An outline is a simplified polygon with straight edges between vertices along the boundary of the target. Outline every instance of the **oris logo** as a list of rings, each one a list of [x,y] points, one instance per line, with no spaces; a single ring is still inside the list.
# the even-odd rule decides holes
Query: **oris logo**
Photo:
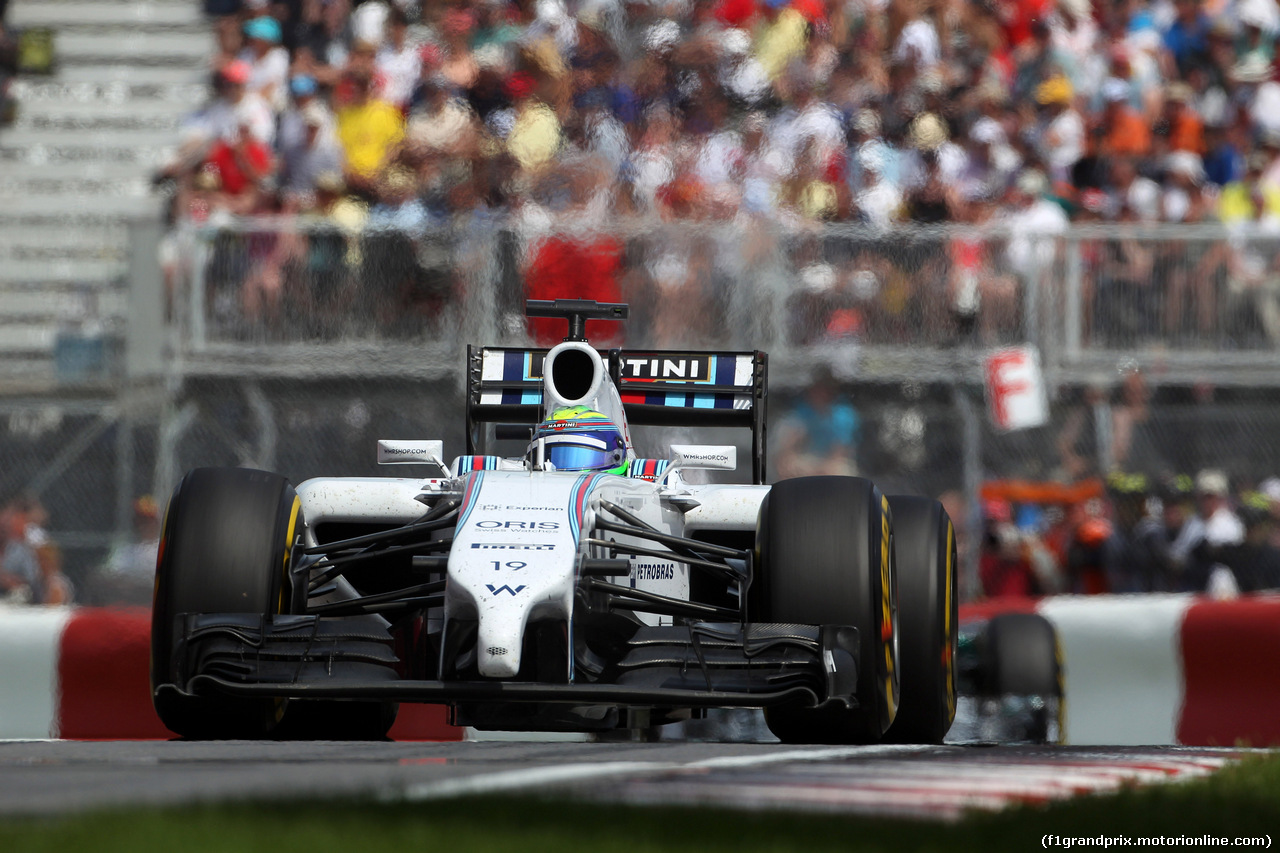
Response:
[[[494,521],[482,521],[477,523],[476,527],[482,529],[531,530],[557,530],[560,526],[559,522],[536,522],[514,521]]]

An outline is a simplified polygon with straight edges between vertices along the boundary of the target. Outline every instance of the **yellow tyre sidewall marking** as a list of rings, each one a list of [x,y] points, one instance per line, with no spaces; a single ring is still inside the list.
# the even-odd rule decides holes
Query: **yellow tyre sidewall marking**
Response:
[[[281,570],[282,572],[280,588],[277,602],[276,613],[282,615],[285,611],[285,597],[289,582],[289,570],[297,523],[300,513],[300,498],[295,494],[291,508],[287,529]],[[288,705],[288,698],[274,698],[272,702],[271,712],[275,724],[279,724],[283,718]]]
[[[880,639],[884,646],[884,692],[891,722],[896,716],[899,700],[896,664],[897,644],[897,627],[893,597],[894,590],[891,557],[891,529],[888,498],[882,495],[881,502],[880,583]]]

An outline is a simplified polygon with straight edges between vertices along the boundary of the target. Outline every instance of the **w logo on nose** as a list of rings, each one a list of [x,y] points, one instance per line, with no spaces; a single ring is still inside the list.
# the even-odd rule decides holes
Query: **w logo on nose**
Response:
[[[500,593],[505,592],[514,597],[524,589],[526,588],[526,585],[519,585],[513,588],[507,585],[497,586],[486,584],[487,588],[491,594],[496,596]]]

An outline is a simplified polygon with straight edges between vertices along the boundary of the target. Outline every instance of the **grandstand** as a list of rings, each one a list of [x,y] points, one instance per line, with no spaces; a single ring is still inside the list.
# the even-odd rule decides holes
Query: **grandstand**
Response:
[[[10,91],[17,102],[16,123],[0,130],[0,370],[7,388],[45,389],[60,380],[76,383],[104,378],[120,354],[128,303],[129,223],[159,220],[161,202],[150,186],[154,170],[172,155],[181,117],[205,97],[213,37],[197,3],[188,0],[12,0],[6,20],[11,28],[47,28],[53,31],[56,55],[53,75],[19,77]]]

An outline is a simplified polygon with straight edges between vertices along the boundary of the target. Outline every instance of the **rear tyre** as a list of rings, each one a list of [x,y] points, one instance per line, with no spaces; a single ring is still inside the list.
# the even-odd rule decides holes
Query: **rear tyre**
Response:
[[[900,635],[901,703],[897,715],[884,740],[896,743],[941,743],[955,718],[956,702],[955,660],[957,647],[956,550],[953,524],[939,502],[925,497],[906,495],[888,497],[892,512],[898,587]]]
[[[870,480],[851,477],[805,477],[775,483],[761,505],[757,534],[756,573],[749,591],[749,613],[753,621],[856,627],[860,638],[857,709],[782,707],[766,708],[765,717],[771,731],[786,743],[873,743],[879,741],[894,719],[899,700],[897,599],[889,504]]]
[[[181,613],[230,612],[268,615],[287,611],[292,596],[287,575],[292,542],[299,523],[300,503],[293,488],[284,477],[269,472],[239,468],[200,468],[190,471],[177,486],[166,511],[159,550],[152,618],[151,653],[151,681],[155,710],[166,727],[184,737],[196,739],[256,738],[269,734],[283,715],[285,700],[177,695],[159,688],[185,688],[181,661],[174,659],[175,642],[181,638]]]

